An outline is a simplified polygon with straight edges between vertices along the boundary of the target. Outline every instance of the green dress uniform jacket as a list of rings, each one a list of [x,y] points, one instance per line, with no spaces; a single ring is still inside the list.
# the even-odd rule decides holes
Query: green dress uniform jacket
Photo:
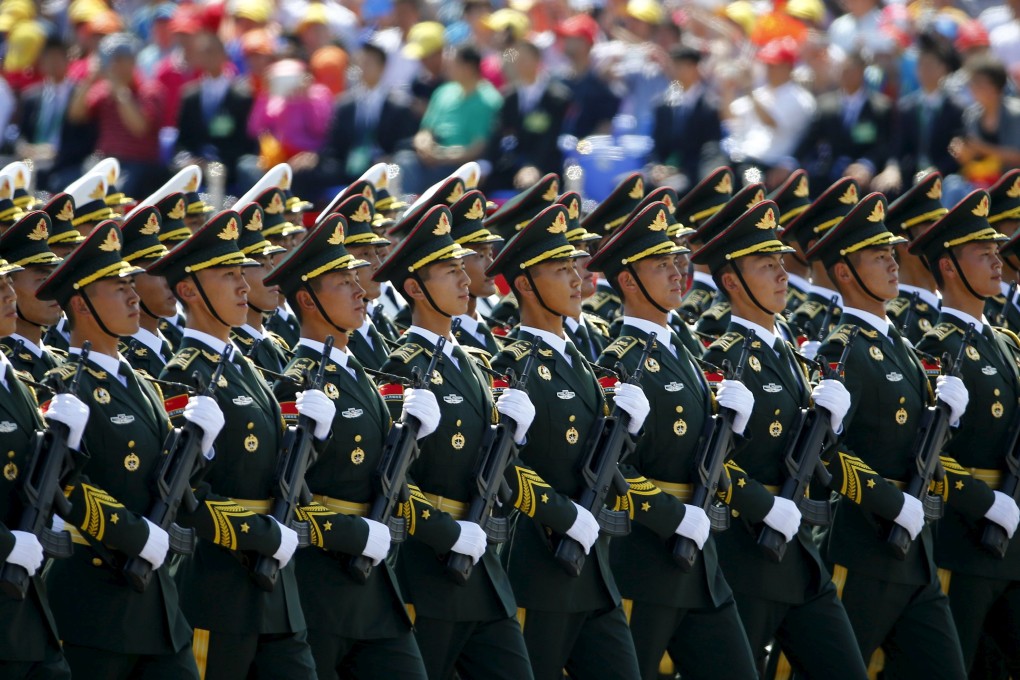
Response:
[[[34,434],[45,427],[32,391],[20,382],[13,371],[3,368],[7,388],[0,387],[0,429],[3,433],[3,444],[6,454],[3,460],[3,475],[0,479],[0,564],[4,563],[16,544],[11,529],[17,529],[23,506],[18,492],[34,450]],[[43,659],[47,649],[59,648],[59,635],[48,603],[43,579],[38,574],[32,579],[25,599],[18,600],[0,592],[0,618],[4,623],[0,635],[0,661],[39,661]]]
[[[808,293],[791,284],[788,286],[786,306],[781,315],[788,320],[792,315],[807,299]]]
[[[163,655],[175,653],[191,642],[191,630],[178,602],[178,591],[170,575],[169,561],[156,571],[148,589],[137,594],[119,573],[124,556],[137,557],[148,539],[149,531],[143,518],[155,496],[150,480],[158,468],[171,425],[158,390],[137,375],[122,361],[126,385],[90,359],[81,374],[79,394],[90,409],[82,444],[90,457],[68,496],[74,511],[64,519],[88,545],[77,545],[71,558],[54,562],[47,576],[53,610],[63,642],[123,654]],[[65,378],[72,376],[81,357],[73,353],[58,371]],[[100,553],[91,547],[101,543]]]
[[[452,516],[430,504],[422,493],[463,504],[469,503],[476,492],[475,472],[490,425],[498,421],[491,390],[492,382],[473,362],[477,359],[484,362],[484,354],[454,349],[460,367],[455,367],[447,356],[432,377],[431,390],[439,401],[442,414],[438,429],[420,442],[420,456],[410,470],[414,483],[411,502],[413,536],[401,546],[397,569],[406,602],[414,607],[416,615],[447,621],[492,621],[515,616],[517,609],[514,589],[491,544],[464,586],[456,585],[445,572],[444,559],[460,534]],[[544,480],[523,462],[514,458],[505,475],[513,496],[513,508],[564,533],[572,524],[577,514],[569,500],[555,493]],[[392,354],[383,371],[410,379],[414,367],[426,371],[435,347],[431,342],[411,330],[406,334],[403,346]],[[386,401],[394,418],[402,411],[402,391],[388,387]],[[529,377],[529,388],[538,381]]]
[[[580,322],[574,330],[570,324],[565,321],[563,329],[567,337],[589,362],[595,362],[604,350],[612,341],[612,337],[609,324],[600,317],[582,311]]]
[[[278,336],[284,343],[287,348],[295,346],[300,337],[300,325],[293,313],[289,313],[286,317],[277,309],[268,318],[265,323],[265,328]]]
[[[696,324],[696,330],[701,335],[713,338],[719,338],[728,329],[731,310],[731,304],[723,293],[719,293],[716,297],[714,303],[702,313]]]
[[[480,340],[473,334],[460,327],[454,332],[454,337],[461,346],[473,348],[483,351],[489,356],[493,356],[501,349],[502,345],[491,330],[492,325],[496,322],[479,314],[480,322],[476,330],[484,337]]]
[[[359,584],[349,574],[344,563],[352,556],[362,555],[368,538],[368,527],[356,513],[346,514],[325,513],[305,508],[300,516],[313,524],[313,548],[300,550],[294,557],[304,613],[310,627],[346,638],[361,640],[393,637],[410,630],[410,622],[405,611],[392,569],[385,561],[372,571],[367,584]],[[372,478],[378,466],[391,422],[389,413],[374,384],[356,359],[347,358],[354,375],[331,359],[326,362],[323,390],[336,404],[332,438],[306,474],[306,482],[319,503],[341,500],[349,504],[370,504],[374,489]],[[297,412],[294,404],[296,393],[304,389],[304,376],[316,373],[322,360],[322,354],[300,343],[284,374],[290,379],[277,381],[275,391],[288,424],[297,425]]]
[[[242,326],[231,329],[231,338],[242,353],[253,361],[257,367],[278,374],[282,373],[289,360],[291,353],[289,347],[280,336],[266,329],[262,338],[257,338]]]
[[[43,341],[46,346],[52,349],[56,349],[66,353],[69,348],[69,330],[67,330],[67,319],[63,315],[56,325],[48,328],[43,335]]]
[[[224,414],[225,424],[214,445],[215,455],[203,480],[218,497],[237,501],[209,501],[205,512],[185,515],[181,520],[195,525],[200,537],[193,556],[183,561],[177,573],[183,609],[194,627],[222,633],[243,634],[290,633],[306,629],[292,561],[281,571],[275,588],[270,594],[258,588],[249,575],[249,564],[257,553],[273,555],[280,544],[280,532],[274,521],[248,508],[245,501],[267,501],[274,493],[273,482],[285,429],[279,404],[251,361],[235,354],[226,365],[214,396]],[[161,380],[193,385],[196,371],[203,381],[208,381],[221,357],[198,339],[184,337],[181,347],[162,373]],[[179,394],[167,399],[167,409],[176,425],[180,423],[187,394]]]
[[[683,298],[678,309],[681,315],[686,318],[695,321],[712,305],[715,300],[717,292],[716,289],[703,281],[694,279],[689,289]]]
[[[161,319],[158,324],[158,329],[167,339],[174,351],[180,347],[183,336],[182,326],[175,322],[181,319],[180,315],[174,319]],[[180,323],[183,324],[183,319]]]
[[[120,345],[120,351],[132,368],[149,376],[155,377],[160,375],[167,362],[172,358],[172,352],[164,357],[162,353],[155,352],[143,343],[133,338],[124,338]]]
[[[347,347],[348,351],[355,356],[362,365],[373,370],[380,370],[385,363],[391,351],[387,341],[373,323],[369,322],[368,332],[371,339],[371,343],[360,330],[354,330],[350,332]]]
[[[916,346],[924,334],[932,328],[937,321],[939,309],[919,299],[915,302],[913,296],[900,296],[886,302],[886,314],[900,333]],[[905,329],[902,324],[908,323],[909,327]]]
[[[15,370],[25,373],[35,382],[42,382],[46,372],[60,366],[66,358],[66,353],[47,347],[42,347],[42,354],[38,357],[25,347],[18,347],[18,342],[14,337],[0,338],[0,349],[8,358]]]
[[[822,325],[825,321],[830,300],[814,291],[810,291],[804,302],[790,315],[789,322],[798,336],[803,337],[807,340],[817,340],[822,329]],[[842,311],[841,306],[835,305],[826,333],[832,330],[839,324]]]
[[[583,302],[584,311],[597,316],[608,324],[612,324],[615,320],[619,318],[622,311],[622,300],[617,292],[602,278],[596,284],[596,292],[588,299]]]

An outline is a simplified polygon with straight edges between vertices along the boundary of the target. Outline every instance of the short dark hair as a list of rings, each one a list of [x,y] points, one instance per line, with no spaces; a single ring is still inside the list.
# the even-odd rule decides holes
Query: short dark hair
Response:
[[[917,42],[919,55],[929,55],[940,61],[947,70],[951,72],[957,70],[960,64],[960,58],[949,41],[939,34],[932,32],[925,32],[918,37]]]
[[[68,52],[69,47],[59,35],[48,35],[42,48],[42,52],[51,51],[59,51],[66,56]]]
[[[1005,90],[1008,82],[1008,75],[1005,67],[1003,63],[995,57],[988,55],[981,55],[974,58],[969,64],[967,68],[971,77],[979,76],[984,78],[991,82],[1000,92]]]
[[[374,57],[380,61],[381,65],[385,66],[387,62],[388,56],[385,50],[380,46],[370,42],[367,42],[362,47],[362,51],[366,53],[374,55]]]
[[[305,286],[301,286],[284,295],[287,303],[294,314],[299,324],[303,322],[302,313],[300,306],[297,302],[297,293],[303,290],[307,290]],[[317,278],[312,278],[307,284],[313,293],[317,292],[321,287],[321,281]]]
[[[700,63],[703,57],[702,53],[697,49],[692,46],[681,43],[671,46],[669,53],[671,59],[676,62],[689,62],[696,65]]]
[[[466,44],[457,48],[454,53],[454,59],[464,64],[471,66],[475,71],[480,72],[482,59],[480,51],[474,45]]]

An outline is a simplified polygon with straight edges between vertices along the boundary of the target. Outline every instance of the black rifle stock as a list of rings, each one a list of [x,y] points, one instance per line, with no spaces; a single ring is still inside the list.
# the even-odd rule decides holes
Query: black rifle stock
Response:
[[[69,533],[50,529],[54,513],[66,516],[73,510],[63,491],[65,479],[74,469],[75,463],[67,442],[69,434],[68,426],[54,420],[46,429],[35,434],[33,453],[26,470],[19,492],[23,505],[22,513],[17,524],[17,530],[34,534],[43,546],[44,554],[53,558],[68,558],[73,550]],[[0,589],[8,596],[21,600],[25,598],[31,577],[26,569],[19,565],[7,562],[0,569]],[[82,347],[78,365],[70,382],[65,384],[58,382],[54,389],[55,393],[67,393],[77,396],[81,374],[90,353],[91,343],[86,341]]]

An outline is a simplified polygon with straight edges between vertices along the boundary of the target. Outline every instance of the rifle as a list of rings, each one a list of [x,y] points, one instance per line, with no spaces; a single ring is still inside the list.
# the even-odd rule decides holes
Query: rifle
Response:
[[[717,491],[728,489],[730,481],[724,472],[725,461],[731,453],[733,437],[732,423],[736,413],[730,409],[724,408],[714,417],[705,444],[698,457],[696,468],[699,478],[691,496],[690,504],[701,508],[709,516],[712,529],[720,532],[729,526],[729,515],[727,507],[716,505]],[[675,535],[671,539],[673,560],[681,570],[686,572],[692,569],[700,550],[695,541],[687,537]],[[722,362],[724,374],[731,380],[740,380],[748,357],[751,345],[757,334],[752,330],[744,340],[736,366],[732,368],[727,361]]]
[[[1007,455],[1005,460],[1008,473],[1005,477],[999,490],[1011,498],[1016,502],[1020,502],[1020,445],[1020,419],[1013,426]],[[981,545],[999,559],[1004,559],[1008,548],[1010,539],[1005,529],[993,521],[987,520],[981,539]]]
[[[802,513],[804,521],[815,526],[827,526],[832,522],[828,501],[812,500],[807,495],[812,479],[816,479],[827,488],[832,479],[821,460],[822,453],[835,444],[836,437],[831,428],[831,415],[827,409],[817,406],[812,409],[800,408],[797,435],[792,441],[784,458],[788,474],[777,496],[795,502]],[[770,560],[777,563],[782,562],[788,545],[782,533],[766,525],[758,536],[758,545]],[[823,368],[823,378],[842,380],[844,367],[859,331],[855,325],[852,329],[836,366]]]
[[[904,316],[903,322],[900,327],[901,336],[907,337],[910,328],[912,324],[914,315],[920,298],[919,293],[915,291],[911,296],[911,300],[907,310]]]
[[[309,542],[309,528],[306,522],[299,522],[294,519],[297,507],[312,503],[312,496],[305,482],[305,474],[315,459],[314,440],[315,423],[308,416],[299,416],[297,426],[289,426],[282,445],[282,449],[274,482],[277,492],[270,508],[270,516],[283,525],[295,530],[298,534],[300,547],[308,546]],[[271,556],[259,555],[251,570],[251,576],[260,589],[269,592],[274,589],[280,567],[279,562]],[[331,334],[325,339],[322,358],[314,375],[306,376],[305,390],[320,390],[324,380],[325,367],[329,362],[334,339]]]
[[[945,474],[940,461],[940,454],[949,436],[950,420],[950,406],[939,399],[935,405],[926,408],[914,447],[916,472],[903,492],[923,501],[925,521],[934,521],[942,517],[943,511],[942,497],[928,493],[932,480],[941,481]],[[887,542],[892,546],[895,556],[900,559],[905,559],[912,543],[909,531],[895,523],[889,531]],[[962,358],[968,343],[975,331],[972,323],[965,333],[955,359],[945,354],[942,361],[944,374],[959,377]]]
[[[838,299],[836,295],[830,297],[823,320],[816,337],[816,341],[820,342],[824,341],[828,334],[830,325],[831,325]]]
[[[509,529],[507,518],[492,517],[491,512],[497,501],[508,503],[511,499],[511,491],[504,476],[514,449],[514,431],[517,425],[512,420],[501,418],[498,424],[490,427],[490,435],[485,455],[480,459],[475,474],[477,493],[471,500],[465,519],[484,527],[490,543],[504,543],[508,539]],[[473,572],[473,562],[469,556],[451,552],[446,560],[446,573],[459,585],[465,585]],[[506,377],[508,388],[525,391],[529,374],[538,356],[540,343],[536,338],[518,378],[512,369],[508,370]],[[508,427],[506,420],[514,427]]]
[[[54,421],[45,430],[35,432],[33,452],[19,491],[23,504],[23,510],[16,529],[34,534],[43,546],[45,555],[52,558],[63,559],[71,556],[73,549],[69,533],[50,529],[54,513],[66,516],[73,510],[63,491],[64,482],[75,467],[73,455],[67,444],[69,433],[67,425]],[[26,569],[19,565],[8,562],[0,566],[0,590],[10,597],[20,600],[25,598],[31,577]],[[66,383],[55,377],[54,393],[67,393],[77,396],[81,374],[90,353],[91,343],[87,341],[82,346],[79,362],[70,382]]]
[[[394,422],[387,436],[379,466],[373,476],[378,489],[369,511],[367,518],[389,526],[392,541],[398,543],[407,539],[407,524],[404,518],[397,516],[398,506],[409,501],[410,494],[406,481],[407,471],[420,454],[416,439],[422,423],[417,418],[405,413],[400,421]],[[411,389],[430,389],[432,376],[443,357],[446,338],[440,337],[433,352],[430,362],[425,372],[416,367],[412,371]],[[366,583],[374,567],[371,559],[363,555],[351,556],[348,571],[354,580],[362,584]],[[451,329],[451,335],[460,324],[456,319]]]
[[[619,470],[619,464],[634,449],[634,444],[626,429],[631,418],[615,404],[611,415],[599,417],[586,446],[588,453],[581,467],[581,475],[585,483],[577,504],[594,514],[602,531],[611,536],[627,535],[630,531],[630,518],[627,512],[610,510],[604,504],[611,487],[619,494],[626,494],[630,486]],[[553,537],[553,554],[560,566],[571,576],[579,576],[584,566],[586,555],[580,543],[569,536]],[[627,379],[623,365],[617,364],[616,371],[630,384],[638,385],[651,352],[657,344],[655,338],[650,338],[646,343],[634,373]]]
[[[205,467],[206,462],[201,450],[203,434],[201,428],[188,420],[183,426],[173,429],[164,446],[165,453],[155,478],[155,489],[158,497],[151,505],[145,517],[170,535],[170,549],[177,554],[191,555],[194,551],[195,535],[194,529],[184,529],[175,523],[182,502],[189,512],[194,512],[199,505],[192,490],[194,476]],[[153,567],[146,559],[135,556],[127,560],[123,568],[123,575],[136,592],[145,592],[152,577]],[[228,343],[207,384],[203,388],[201,379],[197,372],[192,376],[199,387],[197,394],[212,397],[232,352],[232,347]]]

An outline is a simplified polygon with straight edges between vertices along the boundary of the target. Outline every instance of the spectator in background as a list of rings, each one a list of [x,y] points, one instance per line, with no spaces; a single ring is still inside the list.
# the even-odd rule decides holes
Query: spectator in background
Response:
[[[196,62],[195,47],[196,36],[202,31],[202,24],[193,6],[185,5],[178,7],[169,25],[175,45],[171,52],[157,65],[153,78],[162,86],[164,95],[162,127],[173,127],[177,125],[178,115],[183,88],[201,77],[201,72]]]
[[[282,0],[276,4],[279,9],[278,13],[285,33],[299,36],[306,24],[311,25],[322,24],[322,29],[315,29],[316,36],[308,36],[313,42],[331,36],[345,46],[357,45],[359,28],[357,15],[341,3],[334,0]],[[314,45],[308,54],[321,45]]]
[[[888,158],[892,120],[892,104],[883,94],[870,91],[865,82],[865,72],[869,65],[867,57],[859,51],[846,56],[840,71],[841,90],[822,94],[818,99],[815,115],[801,143],[797,156],[802,166],[808,171],[811,185],[818,187],[828,186],[843,176],[850,176],[857,180],[863,189],[867,190],[877,172],[884,169]]]
[[[307,5],[301,18],[294,30],[294,34],[297,38],[300,46],[301,54],[307,59],[319,49],[331,44],[331,32],[328,22],[327,9],[324,4],[316,2]]]
[[[227,172],[228,186],[237,180],[238,163],[243,156],[257,154],[258,148],[254,139],[248,134],[247,125],[254,101],[248,78],[233,79],[230,74],[232,68],[223,45],[219,38],[209,32],[196,37],[194,47],[195,65],[201,73],[199,80],[186,86],[176,125],[179,131],[177,148],[191,157],[187,162],[203,164],[215,160],[223,163]]]
[[[427,32],[428,53],[441,52],[445,41],[443,24],[432,22],[422,22],[421,0],[394,0],[391,17],[392,28],[376,31],[371,41],[386,51],[388,57],[386,70],[381,83],[390,90],[410,90],[419,72],[419,60],[426,58],[416,49],[408,49],[409,45],[417,43],[422,36],[413,34],[416,28],[424,23],[433,24]],[[441,71],[441,53],[435,65],[434,73]],[[437,39],[435,29],[437,25],[439,29]],[[438,41],[439,47],[435,46]]]
[[[243,71],[248,79],[254,97],[257,97],[266,90],[267,73],[275,58],[276,50],[274,38],[265,29],[258,29],[245,34],[242,45],[245,67]]]
[[[233,6],[232,21],[234,29],[234,33],[232,37],[226,44],[227,53],[239,74],[247,74],[249,53],[246,43],[252,40],[249,36],[258,36],[260,42],[267,42],[272,45],[272,36],[266,29],[272,14],[273,8],[269,0],[238,0]]]
[[[153,76],[159,63],[169,56],[173,49],[174,43],[174,37],[171,28],[171,21],[175,12],[175,6],[171,3],[162,3],[157,5],[151,15],[151,21],[148,25],[148,43],[140,52],[137,59],[137,67],[142,75],[147,79]]]
[[[950,142],[962,132],[962,109],[947,95],[943,85],[945,77],[954,69],[955,56],[945,43],[929,35],[922,35],[919,41],[916,73],[920,88],[899,101],[893,127],[891,154],[885,168],[871,184],[874,190],[893,195],[912,185],[918,173],[925,173],[937,168],[945,177],[958,171],[958,163],[949,150]]]
[[[965,192],[976,187],[987,188],[996,182],[1005,171],[1020,167],[1020,99],[1006,95],[1007,75],[1004,65],[994,57],[986,56],[972,61],[968,68],[970,72],[970,88],[975,101],[963,113],[964,136],[954,138],[950,145],[950,151],[961,165],[960,175],[966,183],[961,191]],[[947,185],[952,189],[952,184],[947,180]]]
[[[570,100],[570,92],[562,83],[551,81],[542,70],[540,50],[533,42],[521,41],[513,47],[515,58],[506,65],[513,85],[505,95],[487,155],[493,167],[486,184],[488,190],[520,190],[534,185],[544,175],[551,172],[562,172],[562,157],[557,142]]]
[[[1006,0],[1002,9],[1004,14],[1008,12],[1008,17],[1000,25],[990,28],[989,38],[992,51],[1010,70],[1020,64],[1020,0]]]
[[[333,111],[328,134],[321,155],[320,167],[333,184],[348,183],[358,178],[370,167],[379,162],[391,162],[398,151],[410,148],[412,139],[417,129],[417,119],[409,107],[406,92],[389,90],[382,82],[388,55],[379,47],[367,42],[357,54],[356,60],[361,73],[361,81],[344,96]]]
[[[515,46],[517,42],[523,39],[531,29],[531,24],[527,14],[512,8],[501,8],[482,20],[482,25],[488,32],[487,43],[476,45],[482,56],[481,75],[501,92],[507,84],[505,69],[508,61],[516,58]]]
[[[96,141],[95,128],[89,124],[75,124],[68,121],[67,113],[75,86],[67,76],[69,62],[66,45],[58,38],[49,38],[41,53],[38,66],[43,81],[23,93],[18,122],[20,137],[15,149],[19,156],[32,161],[36,175],[35,184],[38,189],[56,193],[79,177],[82,163],[93,150]]]
[[[720,147],[722,132],[718,103],[703,81],[699,68],[702,58],[701,52],[691,46],[677,45],[671,51],[670,75],[673,81],[655,110],[654,142],[652,180],[658,184],[668,184],[681,192],[700,181],[707,173],[727,162]]]
[[[967,64],[976,59],[990,54],[990,43],[988,33],[982,24],[976,20],[971,20],[961,25],[957,33],[953,45],[963,64],[945,79],[944,86],[948,94],[961,106],[965,108],[974,102],[969,86],[970,74]]]
[[[76,13],[73,7],[70,16],[74,27],[76,58],[69,66],[68,75],[72,81],[79,82],[87,78],[95,71],[98,60],[98,45],[105,37],[118,33],[122,30],[122,24],[117,14],[98,5],[81,3]]]
[[[114,157],[120,162],[121,172],[118,187],[127,196],[145,196],[155,191],[166,179],[166,169],[160,161],[159,128],[163,107],[163,94],[158,83],[141,81],[135,74],[135,59],[139,46],[138,40],[129,34],[119,33],[105,37],[100,44],[98,66],[75,90],[68,108],[68,121],[77,124],[94,122],[98,130],[96,149],[101,155]]]
[[[477,49],[469,44],[456,49],[447,62],[450,81],[439,87],[432,96],[414,143],[421,169],[418,185],[413,184],[412,173],[408,173],[406,190],[415,192],[431,185],[445,177],[465,162],[479,159],[484,153],[503,99],[492,85],[480,76],[481,57]]]
[[[597,22],[588,14],[577,14],[562,22],[556,30],[562,42],[562,50],[570,68],[559,76],[570,91],[570,104],[564,120],[563,133],[575,136],[579,139],[595,134],[604,134],[611,131],[611,123],[619,107],[620,99],[596,71],[591,62],[591,51],[598,38],[599,30]]]
[[[732,100],[732,93],[725,93],[720,108],[722,118],[728,122],[732,134],[730,156],[735,163],[758,166],[766,171],[766,184],[770,190],[779,185],[798,164],[794,155],[815,110],[814,97],[791,78],[798,54],[796,44],[790,37],[771,41],[758,52],[757,61],[766,66],[765,83],[751,91],[748,95]]]
[[[424,116],[430,100],[435,91],[446,82],[443,72],[445,39],[443,26],[437,22],[423,22],[414,25],[409,31],[406,44],[401,50],[401,58],[417,60],[419,66],[410,83],[411,109],[419,119]]]
[[[327,87],[333,96],[337,97],[345,91],[348,65],[348,55],[342,48],[331,45],[327,45],[316,50],[312,55],[309,61],[309,65],[314,81]]]
[[[881,28],[882,19],[881,0],[841,0],[841,4],[847,13],[838,17],[830,24],[828,32],[831,43],[848,54],[862,49],[874,54],[891,52],[894,48],[894,40]]]

